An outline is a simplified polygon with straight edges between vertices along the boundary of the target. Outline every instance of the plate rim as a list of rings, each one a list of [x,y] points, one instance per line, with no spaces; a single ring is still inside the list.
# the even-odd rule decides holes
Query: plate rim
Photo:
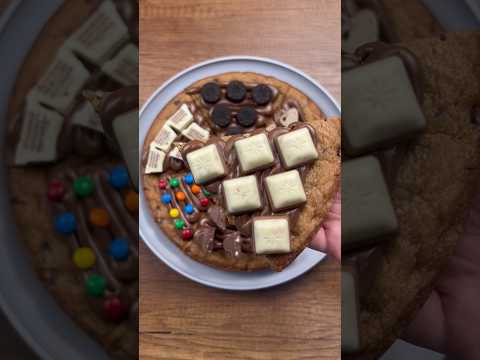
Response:
[[[292,66],[280,61],[265,57],[238,55],[232,55],[230,56],[218,57],[206,60],[195,64],[173,75],[158,87],[155,90],[142,105],[139,112],[139,123],[141,123],[143,115],[148,107],[161,92],[170,85],[183,76],[200,68],[218,63],[230,61],[251,61],[264,63],[284,68],[298,75],[311,83],[322,92],[325,97],[331,102],[337,112],[341,114],[341,108],[339,104],[329,91],[310,76],[298,69]],[[141,221],[139,221],[139,234],[142,241],[157,258],[174,271],[192,281],[203,285],[212,288],[229,291],[251,291],[265,289],[285,284],[305,274],[325,259],[326,254],[307,248],[301,253],[310,251],[321,255],[304,269],[290,278],[283,280],[274,280],[270,283],[253,286],[236,287],[224,286],[201,279],[187,273],[180,269],[174,262],[170,261],[157,250],[144,235],[144,231],[142,231]],[[140,202],[144,201],[143,182],[142,177],[139,182],[139,188]],[[141,155],[145,138],[141,138],[139,133],[139,164],[141,164]],[[215,270],[229,272],[225,270],[214,268]],[[177,248],[177,250],[186,256],[181,250]],[[146,216],[151,216],[150,211]]]

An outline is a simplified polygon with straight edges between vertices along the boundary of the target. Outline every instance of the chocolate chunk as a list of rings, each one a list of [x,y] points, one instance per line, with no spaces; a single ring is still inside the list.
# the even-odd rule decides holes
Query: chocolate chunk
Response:
[[[220,100],[221,92],[220,86],[217,83],[213,82],[209,82],[202,87],[200,92],[203,100],[207,103],[210,104],[214,104],[218,102]]]
[[[262,106],[267,104],[272,100],[273,94],[271,89],[269,86],[262,84],[255,86],[252,91],[252,97],[256,104]]]
[[[214,248],[215,242],[215,228],[208,226],[202,226],[197,230],[195,231],[193,241],[200,245],[202,249],[206,252],[212,252]]]
[[[225,135],[229,136],[234,135],[238,135],[243,133],[244,131],[244,129],[238,126],[231,126],[233,127],[229,127],[226,132]]]
[[[225,210],[221,207],[217,205],[214,205],[209,207],[207,214],[208,218],[213,225],[222,230],[226,230],[226,215]]]
[[[238,81],[232,81],[228,84],[227,89],[227,99],[228,99],[233,102],[238,103],[244,100],[246,96],[247,91],[245,87],[242,82]]]
[[[232,115],[230,109],[225,105],[218,105],[214,107],[212,114],[212,119],[215,124],[220,127],[224,128],[228,126],[230,124]]]
[[[253,126],[256,122],[257,118],[257,114],[256,110],[252,107],[243,107],[237,114],[237,120],[240,126],[245,127],[245,128]]]
[[[233,232],[225,236],[223,242],[223,246],[225,253],[229,256],[234,257],[238,257],[241,255],[242,251],[242,239],[240,238],[240,234],[237,232]]]

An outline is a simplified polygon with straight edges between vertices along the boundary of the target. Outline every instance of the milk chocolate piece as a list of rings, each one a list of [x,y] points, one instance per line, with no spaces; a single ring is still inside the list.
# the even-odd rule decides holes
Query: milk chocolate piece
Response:
[[[382,148],[386,148],[417,134],[425,128],[426,122],[403,62],[399,57],[392,56],[373,63],[361,66],[342,73],[342,87],[343,109],[342,130],[344,150],[348,156],[356,156]]]
[[[227,99],[235,103],[237,103],[241,102],[245,99],[247,92],[246,88],[242,82],[233,80],[227,86],[227,93],[226,95]]]
[[[342,354],[350,354],[358,352],[360,349],[359,322],[358,291],[357,278],[353,267],[347,266],[343,266],[341,279],[342,283],[341,322],[341,350]]]
[[[349,251],[367,247],[374,244],[395,234],[398,228],[397,220],[379,162],[374,156],[368,156],[345,161],[342,167],[342,251]]]

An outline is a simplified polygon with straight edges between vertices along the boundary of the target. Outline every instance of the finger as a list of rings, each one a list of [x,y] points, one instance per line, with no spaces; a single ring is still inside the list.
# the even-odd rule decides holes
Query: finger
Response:
[[[327,242],[326,237],[325,228],[322,226],[313,239],[309,246],[315,250],[319,251],[326,252],[327,248]]]
[[[415,345],[427,348],[444,354],[446,347],[446,332],[444,311],[441,299],[437,291],[433,291],[427,301],[420,310],[413,321],[406,330],[402,337],[405,340]]]

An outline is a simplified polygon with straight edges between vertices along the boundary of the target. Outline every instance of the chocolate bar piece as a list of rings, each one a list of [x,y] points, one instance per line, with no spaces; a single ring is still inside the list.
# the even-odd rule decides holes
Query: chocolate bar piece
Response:
[[[298,170],[293,170],[284,172],[266,177],[265,182],[272,209],[275,212],[282,210],[294,208],[304,204],[307,200],[302,181]]]
[[[200,184],[204,184],[224,176],[226,172],[225,166],[217,146],[214,144],[210,144],[200,149],[190,152],[186,155],[186,159],[193,175],[196,183]]]
[[[342,251],[348,251],[365,247],[371,245],[396,233],[398,228],[397,220],[379,162],[374,156],[367,156],[344,162],[342,168]]]
[[[342,284],[341,319],[341,350],[342,354],[351,354],[359,351],[360,347],[359,325],[358,322],[359,316],[357,282],[356,274],[353,268],[349,266],[344,266],[342,270],[342,274],[341,278]]]
[[[223,181],[222,185],[223,185],[226,207],[230,214],[237,214],[258,209],[262,207],[262,203],[258,187],[257,179],[255,175],[248,176],[240,177]]]
[[[345,154],[352,156],[356,156],[370,152],[377,149],[386,148],[417,134],[425,128],[426,122],[403,62],[399,57],[393,56],[342,73],[342,93],[343,103],[342,136]]]
[[[291,251],[290,239],[289,222],[287,216],[266,216],[262,217],[255,217],[253,220],[253,233],[255,253],[258,254],[266,254],[287,253]]]

